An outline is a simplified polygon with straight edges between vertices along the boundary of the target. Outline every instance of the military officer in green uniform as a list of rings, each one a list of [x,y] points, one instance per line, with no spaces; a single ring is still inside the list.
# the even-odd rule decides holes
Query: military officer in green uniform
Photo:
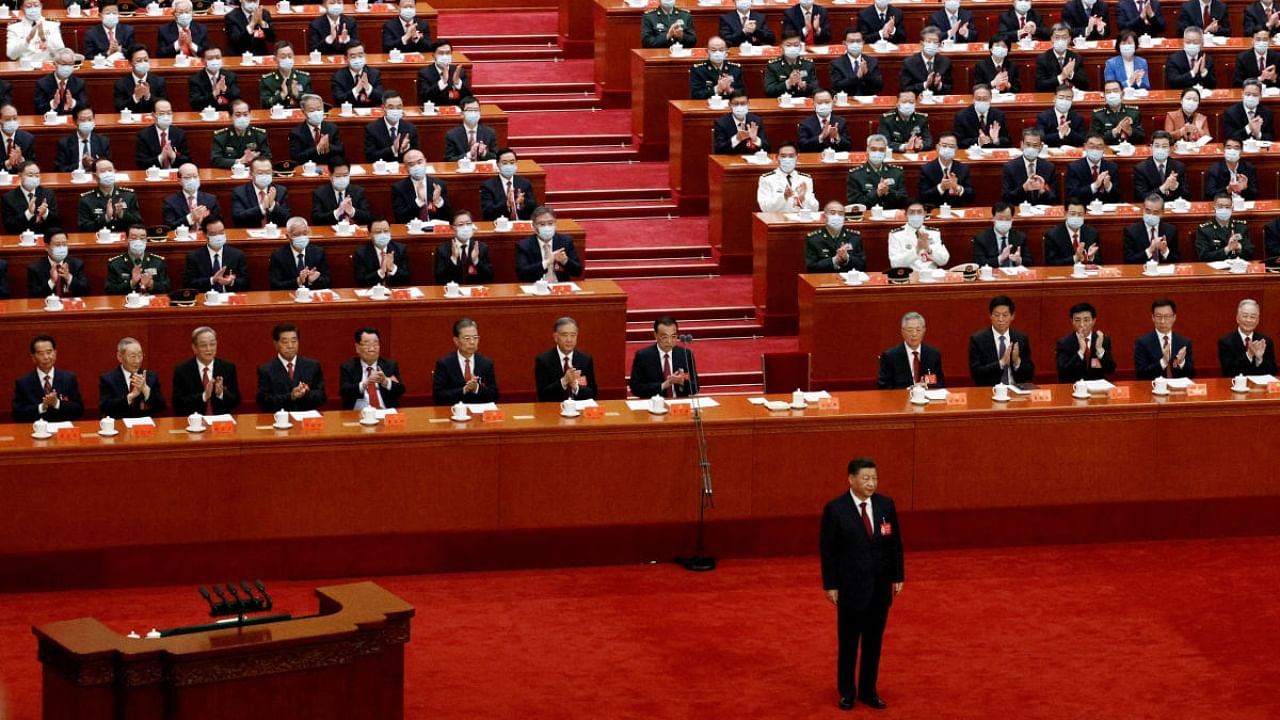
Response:
[[[859,233],[845,226],[845,212],[842,202],[833,199],[826,204],[824,218],[825,226],[806,235],[805,248],[806,272],[813,273],[847,272],[853,270],[864,271],[866,266],[862,241]]]
[[[211,165],[216,168],[229,169],[238,162],[248,167],[252,160],[260,156],[269,159],[271,155],[267,130],[250,125],[250,109],[248,103],[242,99],[237,99],[231,105],[232,127],[218,129],[213,135],[211,155]]]
[[[1115,80],[1105,82],[1104,89],[1105,105],[1092,111],[1091,131],[1102,134],[1107,144],[1113,146],[1126,141],[1132,144],[1143,144],[1145,140],[1145,133],[1141,125],[1140,111],[1138,107],[1123,104],[1122,84]]]
[[[745,92],[740,64],[727,61],[727,45],[721,37],[713,36],[707,44],[708,60],[694,65],[690,71],[690,98],[703,100],[716,95],[730,101],[735,93]]]
[[[300,107],[301,99],[305,94],[312,94],[311,81],[309,73],[295,69],[295,60],[293,46],[285,40],[277,43],[275,53],[277,70],[264,75],[260,82],[260,96],[262,109],[269,109],[277,104],[287,108]]]
[[[128,228],[128,250],[124,253],[108,260],[105,288],[107,295],[123,295],[133,292],[148,294],[167,294],[171,288],[164,257],[147,252],[147,229],[139,224]]]
[[[867,137],[867,161],[849,172],[847,180],[847,202],[851,204],[862,204],[868,208],[878,205],[886,209],[904,208],[908,200],[904,172],[901,167],[885,163],[887,147],[887,138],[878,134]]]
[[[899,92],[897,108],[881,115],[877,132],[886,138],[891,149],[896,152],[919,152],[931,150],[933,146],[933,141],[928,124],[928,114],[915,112],[917,94],[908,90]]]
[[[1232,196],[1227,193],[1218,193],[1214,199],[1214,219],[1200,225],[1196,231],[1195,246],[1198,259],[1202,262],[1215,262],[1238,258],[1252,260],[1254,250],[1246,220],[1232,219]]]
[[[801,56],[803,48],[801,37],[792,30],[784,35],[782,43],[783,57],[772,59],[766,66],[764,72],[764,84],[766,96],[776,98],[784,94],[789,94],[794,97],[809,97],[819,88],[816,67],[812,61]]]
[[[677,43],[686,48],[690,48],[698,44],[693,25],[693,17],[689,11],[675,7],[675,0],[660,0],[659,7],[642,14],[642,48],[667,48]]]
[[[98,179],[98,187],[83,193],[80,197],[78,207],[78,217],[79,229],[83,232],[95,232],[104,228],[114,232],[121,232],[134,224],[143,223],[134,190],[116,186],[114,166],[110,160],[103,158],[96,161],[95,169]]]

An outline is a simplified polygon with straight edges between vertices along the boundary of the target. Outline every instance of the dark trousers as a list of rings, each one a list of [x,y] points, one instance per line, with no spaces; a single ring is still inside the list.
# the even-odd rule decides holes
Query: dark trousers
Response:
[[[869,605],[861,609],[854,608],[852,602],[846,603],[842,592],[837,604],[838,640],[839,645],[837,675],[837,687],[840,695],[867,697],[877,695],[876,687],[883,635],[892,598],[891,583],[877,582]],[[861,643],[861,665],[858,669],[858,683],[854,686],[854,673]]]

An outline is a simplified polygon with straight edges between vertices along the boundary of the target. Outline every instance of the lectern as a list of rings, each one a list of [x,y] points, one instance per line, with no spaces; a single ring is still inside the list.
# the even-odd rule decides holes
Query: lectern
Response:
[[[205,720],[218,717],[296,718],[321,719],[402,718],[404,706],[404,646],[409,640],[414,607],[371,581],[316,589],[319,614],[240,628],[230,627],[153,639],[127,638],[89,617],[33,628],[43,669],[43,716],[45,720]]]

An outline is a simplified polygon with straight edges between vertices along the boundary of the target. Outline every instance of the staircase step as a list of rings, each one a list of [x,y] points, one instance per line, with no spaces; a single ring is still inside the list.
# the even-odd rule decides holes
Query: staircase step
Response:
[[[691,320],[681,316],[680,321],[680,331],[692,333],[700,340],[713,339],[753,339],[763,336],[763,326],[753,318],[713,320]],[[642,341],[651,340],[653,336],[652,323],[628,322],[626,332],[627,341]]]
[[[589,204],[611,202],[633,202],[637,201],[670,202],[671,194],[668,188],[601,188],[599,189],[579,189],[549,190],[545,193],[548,204],[559,206],[566,204]]]
[[[687,320],[718,320],[754,318],[754,308],[750,306],[704,306],[701,307],[627,309],[626,320],[627,324],[638,323],[644,323],[652,329],[652,322],[663,315],[678,318],[682,324]]]
[[[563,110],[599,110],[603,101],[593,92],[587,93],[570,93],[520,94],[501,94],[493,95],[478,92],[476,96],[482,103],[496,105],[508,113],[521,111],[532,112],[539,112]]]
[[[553,43],[548,45],[540,44],[534,45],[500,46],[488,47],[484,46],[458,47],[470,61],[477,62],[513,62],[533,60],[543,61],[560,59],[562,53],[561,49]]]
[[[449,37],[451,44],[458,49],[467,48],[466,55],[471,58],[471,48],[500,46],[519,47],[529,46],[554,45],[558,43],[558,35],[547,33],[530,33],[526,34],[498,35],[454,35]]]
[[[562,95],[592,94],[594,90],[594,82],[558,82],[551,84],[540,84],[534,86],[513,82],[511,83],[495,83],[477,84],[472,86],[473,93],[478,97],[487,96],[534,97],[547,94]],[[538,92],[528,92],[535,88]]]
[[[667,246],[605,247],[588,246],[587,251],[587,257],[593,261],[601,262],[652,259],[682,259],[689,258],[710,259],[714,256],[710,245],[673,245]]]
[[[587,268],[589,276],[594,279],[612,279],[627,278],[631,279],[673,277],[712,276],[718,271],[718,265],[715,261],[679,260],[665,261],[651,260],[649,261],[625,262],[612,261],[608,262],[592,263]]]
[[[622,201],[618,202],[592,202],[582,203],[564,202],[556,204],[556,211],[576,220],[629,219],[641,219],[660,218],[675,213],[678,207],[671,202],[661,201]],[[711,263],[714,267],[718,268],[718,263]]]

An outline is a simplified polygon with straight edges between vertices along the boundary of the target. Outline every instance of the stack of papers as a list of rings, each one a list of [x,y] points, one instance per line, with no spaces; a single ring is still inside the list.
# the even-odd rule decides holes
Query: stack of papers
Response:
[[[497,410],[498,408],[497,404],[493,402],[489,402],[485,403],[466,403],[466,406],[471,414],[481,414],[486,411]]]
[[[301,422],[302,421],[309,418],[323,418],[322,414],[316,410],[309,410],[307,411],[294,411],[289,413],[290,417],[295,421]]]
[[[1273,382],[1278,382],[1277,377],[1267,374],[1269,375],[1258,375],[1248,376],[1248,380],[1252,383],[1258,385],[1265,386]]]
[[[154,420],[150,417],[140,417],[138,418],[123,418],[122,421],[126,428],[131,428],[141,426],[155,426]]]

